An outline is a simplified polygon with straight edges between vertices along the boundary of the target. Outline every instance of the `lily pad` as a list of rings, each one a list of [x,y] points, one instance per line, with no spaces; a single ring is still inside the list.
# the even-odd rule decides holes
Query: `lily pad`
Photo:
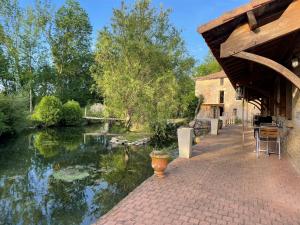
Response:
[[[84,170],[81,170],[77,168],[71,167],[67,167],[67,168],[59,170],[59,171],[53,173],[53,175],[54,179],[63,181],[68,182],[72,182],[78,180],[82,180],[86,178],[90,175],[88,171]]]

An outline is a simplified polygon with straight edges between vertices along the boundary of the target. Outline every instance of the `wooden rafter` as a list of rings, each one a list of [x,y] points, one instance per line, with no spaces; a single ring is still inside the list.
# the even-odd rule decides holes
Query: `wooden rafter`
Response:
[[[296,86],[299,90],[300,88],[300,78],[295,74],[287,68],[280,64],[268,58],[251,53],[243,51],[233,55],[235,57],[244,59],[258,63],[266,66],[272,69],[277,72],[283,76]]]
[[[221,44],[220,58],[228,57],[232,55],[240,52],[276,39],[296,31],[300,30],[300,0],[294,0],[288,7],[279,19],[260,27],[254,31],[250,29],[248,24],[243,25],[234,30],[227,40]]]
[[[258,24],[253,11],[251,11],[247,12],[247,14],[248,22],[250,30],[255,30],[258,26]]]
[[[198,28],[198,32],[200,33],[204,33],[223,24],[224,23],[230,21],[243,14],[254,9],[259,7],[263,5],[266,5],[270,3],[276,1],[274,0],[257,0],[259,1],[251,2],[249,3],[236,9],[226,13],[220,17],[206,24],[205,24]]]
[[[249,103],[253,105],[261,111],[261,106],[257,105],[255,102],[250,101],[247,103]]]

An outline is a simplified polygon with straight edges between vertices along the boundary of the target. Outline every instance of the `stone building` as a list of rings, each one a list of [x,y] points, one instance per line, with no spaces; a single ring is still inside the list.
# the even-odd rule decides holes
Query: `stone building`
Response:
[[[237,100],[236,95],[236,91],[233,87],[230,81],[223,70],[219,72],[215,73],[206,76],[200,77],[195,79],[195,94],[198,98],[202,95],[204,99],[199,112],[198,118],[218,118],[222,116],[229,120],[232,119],[233,121],[236,119],[242,120],[243,116],[242,117],[243,110],[244,112],[244,119],[250,122],[255,114],[260,114],[260,111],[257,106],[252,105],[247,102],[244,103],[244,110],[243,109],[243,104],[242,100]]]
[[[260,105],[262,114],[272,116],[274,122],[281,124],[284,136],[284,141],[286,145],[286,151],[292,160],[296,168],[300,169],[300,22],[300,0],[256,0],[249,3],[224,14],[218,18],[200,26],[198,30],[206,42],[215,57],[225,72],[234,87],[243,87],[245,91],[244,99],[248,101],[254,101]]]

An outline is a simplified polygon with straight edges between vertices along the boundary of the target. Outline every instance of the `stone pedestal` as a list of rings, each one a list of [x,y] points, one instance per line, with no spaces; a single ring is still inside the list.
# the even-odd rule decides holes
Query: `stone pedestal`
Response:
[[[179,153],[179,157],[182,158],[190,158],[192,153],[192,148],[193,132],[193,128],[179,128],[177,131],[178,141]]]
[[[226,117],[225,116],[221,116],[220,119],[222,122],[222,128],[226,126]]]
[[[211,119],[211,135],[218,135],[218,121],[220,120],[216,119]]]

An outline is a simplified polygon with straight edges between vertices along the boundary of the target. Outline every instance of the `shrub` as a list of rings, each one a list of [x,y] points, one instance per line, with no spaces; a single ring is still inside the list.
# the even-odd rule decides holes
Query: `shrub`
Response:
[[[60,100],[57,97],[53,96],[44,96],[37,106],[35,111],[33,115],[32,114],[32,119],[42,125],[47,127],[56,125],[60,122],[62,113],[62,104]]]
[[[0,136],[5,134],[6,135],[12,135],[20,131],[25,128],[26,124],[26,117],[27,113],[26,109],[26,105],[24,104],[25,100],[24,98],[15,96],[5,96],[0,94]]]
[[[67,126],[74,126],[80,124],[81,120],[83,115],[79,103],[73,100],[71,100],[64,104],[62,110],[62,123]]]

